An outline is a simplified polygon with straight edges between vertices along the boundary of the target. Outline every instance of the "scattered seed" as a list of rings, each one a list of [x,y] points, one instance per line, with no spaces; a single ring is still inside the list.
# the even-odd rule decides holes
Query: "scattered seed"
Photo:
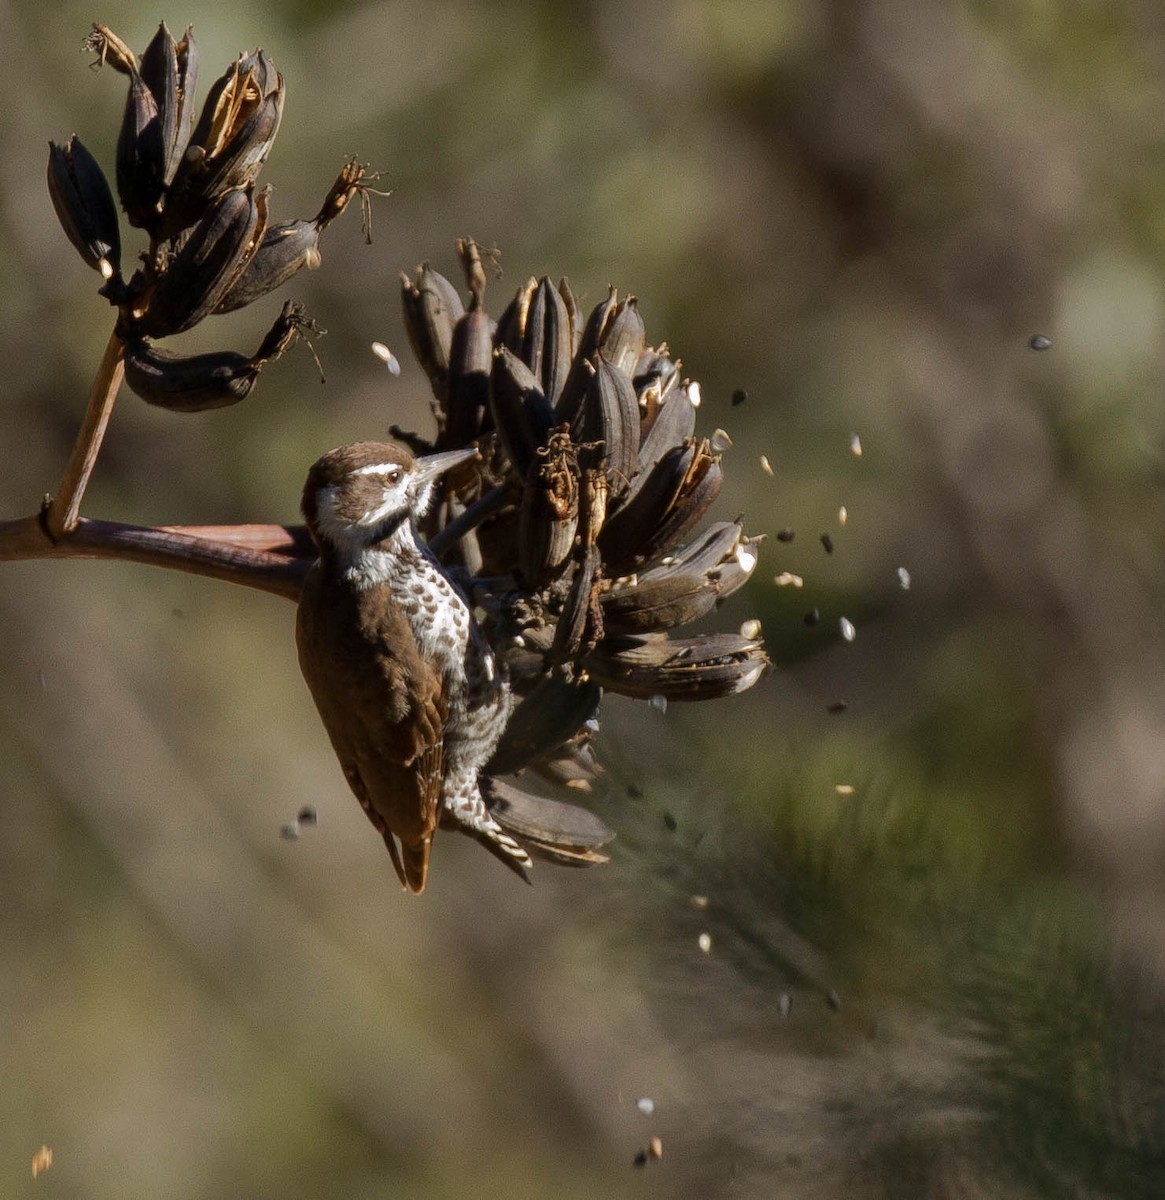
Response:
[[[280,831],[280,836],[285,840],[293,841],[298,839],[300,835],[300,830],[298,821],[291,821],[282,825]]]
[[[851,784],[836,784],[835,791],[838,796],[848,797],[855,794],[855,787]]]
[[[649,1116],[653,1114],[655,1108],[654,1101],[649,1097],[641,1097],[636,1102],[636,1106],[639,1112],[645,1116]]]
[[[710,933],[704,932],[698,936],[698,945],[701,951],[706,954],[710,953],[712,946],[712,939]]]
[[[838,519],[840,527],[845,527],[848,519],[848,511],[846,505],[839,506],[838,515]]]
[[[697,408],[700,406],[702,399],[701,389],[700,384],[696,381],[691,381],[688,386],[688,397],[693,406]]]
[[[706,895],[699,894],[695,894],[690,897],[690,902],[691,906],[697,909],[704,910],[708,908],[709,900]]]
[[[911,578],[908,570],[904,567],[897,568],[897,576],[900,587],[904,590],[910,590],[911,582]]]
[[[635,799],[642,798],[644,794],[643,789],[638,783],[630,783],[626,785],[626,791],[629,797]]]
[[[736,544],[735,556],[739,564],[745,571],[750,572],[754,569],[758,560],[756,552],[751,547],[748,541],[742,540]]]
[[[1036,333],[1029,339],[1029,347],[1034,351],[1041,352],[1050,349],[1052,344],[1051,340],[1045,335]]]
[[[32,1158],[31,1167],[31,1172],[33,1179],[38,1178],[40,1174],[49,1169],[53,1163],[53,1151],[48,1145],[42,1145]]]
[[[722,428],[717,428],[711,436],[710,442],[711,448],[715,454],[719,454],[723,453],[733,445],[732,437]]]
[[[831,989],[827,996],[827,1002],[832,1010],[836,1011],[840,1011],[842,1006],[842,1001],[840,995],[835,989]]]
[[[757,619],[753,618],[745,621],[741,624],[739,632],[741,637],[751,640],[758,638],[762,630],[761,622]]]
[[[38,672],[38,673],[41,690],[47,690],[47,681],[46,676],[43,670]]]
[[[401,372],[400,363],[390,349],[383,343],[377,341],[371,344],[372,353],[384,363],[390,374],[394,376],[399,376]]]
[[[669,812],[665,812],[663,815],[663,823],[669,832],[674,832],[677,830],[678,824],[674,815]]]
[[[842,617],[839,621],[839,627],[842,637],[848,642],[853,642],[856,637],[856,629],[852,622],[846,617]]]
[[[575,777],[565,781],[565,786],[572,789],[588,793],[591,791],[591,784],[590,780],[585,778]]]
[[[780,1019],[787,1020],[790,1014],[792,1006],[792,998],[790,992],[781,992],[778,1003],[778,1012]]]
[[[108,280],[112,279],[115,272],[113,265],[107,259],[103,258],[99,260],[98,267],[103,279]]]
[[[648,1153],[644,1149],[637,1152],[633,1161],[633,1165],[638,1168],[642,1168],[645,1167],[648,1161]]]
[[[306,826],[315,826],[318,822],[318,814],[317,809],[313,806],[308,805],[301,808],[298,814],[297,819],[300,824]]]
[[[786,571],[779,574],[774,577],[775,584],[780,587],[791,586],[798,588],[803,587],[804,582],[802,577],[794,573]]]
[[[748,394],[746,390],[737,388],[732,392],[731,401],[732,406],[738,406],[746,402],[748,398]]]
[[[661,694],[655,694],[650,697],[649,704],[652,709],[662,714],[666,712],[667,706],[667,698]]]
[[[657,1135],[650,1139],[648,1150],[650,1158],[657,1160],[661,1159],[663,1155],[663,1145],[661,1140]]]
[[[863,452],[860,438],[857,433],[852,433],[850,439],[850,452],[856,457],[861,457]]]
[[[820,610],[816,606],[804,615],[803,620],[805,625],[811,627],[816,626],[820,621],[821,617]]]
[[[762,454],[759,459],[761,468],[767,475],[772,476],[776,475],[767,456]]]
[[[845,712],[848,708],[848,702],[844,700],[838,700],[832,702],[827,705],[827,712],[833,715],[837,715]]]
[[[173,607],[171,615],[176,619],[184,619],[186,615],[185,611],[178,607]]]
[[[777,532],[776,536],[777,540],[783,543],[791,543],[795,537],[795,531],[790,528],[783,528]]]
[[[835,548],[833,540],[830,534],[826,532],[821,534],[820,539],[821,543],[827,554],[832,554]]]

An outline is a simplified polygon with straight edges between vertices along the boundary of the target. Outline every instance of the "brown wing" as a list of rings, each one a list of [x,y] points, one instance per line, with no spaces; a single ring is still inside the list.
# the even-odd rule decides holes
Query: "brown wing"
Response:
[[[297,643],[301,669],[350,786],[373,822],[391,844],[391,833],[400,838],[403,849],[426,847],[438,822],[443,770],[442,732],[445,715],[439,677],[419,655],[409,624],[378,588],[360,592],[330,580],[318,565],[308,575],[297,614]],[[390,845],[399,874],[403,874],[394,847]]]

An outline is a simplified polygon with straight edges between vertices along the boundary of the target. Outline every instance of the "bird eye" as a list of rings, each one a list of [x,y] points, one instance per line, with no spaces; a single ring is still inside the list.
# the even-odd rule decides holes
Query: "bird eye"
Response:
[[[400,482],[402,476],[402,472],[400,468],[393,468],[388,473],[388,482],[394,485]]]

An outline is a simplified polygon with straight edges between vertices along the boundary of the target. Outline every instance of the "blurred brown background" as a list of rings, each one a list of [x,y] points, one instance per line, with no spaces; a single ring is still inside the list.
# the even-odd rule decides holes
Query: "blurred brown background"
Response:
[[[704,389],[701,429],[731,432],[719,512],[769,536],[755,580],[716,616],[721,628],[760,617],[779,669],[743,698],[663,713],[609,699],[599,746],[611,774],[594,807],[620,832],[611,866],[578,874],[542,867],[527,890],[467,840],[443,838],[423,900],[400,894],[380,842],[347,792],[297,672],[287,602],[160,570],[87,562],[5,565],[0,575],[0,1183],[4,1197],[920,1197],[1159,1196],[1165,1191],[1161,1000],[1165,963],[1165,723],[1161,382],[1165,363],[1165,10],[1150,0],[710,0],[579,3],[200,3],[143,18],[140,5],[0,3],[0,288],[8,378],[0,405],[0,514],[24,515],[57,483],[112,316],[56,224],[44,187],[46,142],[76,133],[110,166],[125,84],[78,50],[95,16],[142,49],[161,15],[200,38],[203,90],[240,49],[263,45],[288,79],[286,119],[266,171],[277,219],[313,214],[343,159],[353,152],[386,172],[369,248],[352,213],[326,233],[322,269],[287,288],[322,323],[325,386],[302,351],[271,367],[243,406],[186,420],[123,395],[84,512],[144,523],[294,519],[305,467],[329,446],[427,422],[424,377],[406,352],[396,276],[425,259],[454,276],[453,239],[467,233],[502,252],[492,311],[530,274],[564,274],[592,305],[612,282],[639,295],[651,340],[666,339]],[[202,325],[185,345],[253,350],[279,306],[279,297]],[[306,802],[319,807],[320,826],[287,843],[278,830]],[[405,371],[394,381],[367,351],[374,338],[396,348]],[[658,1134],[665,1158],[638,1171],[632,1160]],[[34,1184],[28,1164],[44,1142],[56,1163]],[[804,576],[803,590],[773,586],[781,570]]]

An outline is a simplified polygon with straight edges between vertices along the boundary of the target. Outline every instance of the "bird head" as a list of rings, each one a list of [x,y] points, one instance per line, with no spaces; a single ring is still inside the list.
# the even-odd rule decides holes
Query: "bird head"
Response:
[[[329,548],[348,556],[380,543],[427,512],[435,482],[442,473],[473,458],[477,452],[471,448],[414,458],[407,450],[389,443],[361,442],[339,447],[322,456],[310,467],[302,498],[302,510],[309,529],[321,551]]]

